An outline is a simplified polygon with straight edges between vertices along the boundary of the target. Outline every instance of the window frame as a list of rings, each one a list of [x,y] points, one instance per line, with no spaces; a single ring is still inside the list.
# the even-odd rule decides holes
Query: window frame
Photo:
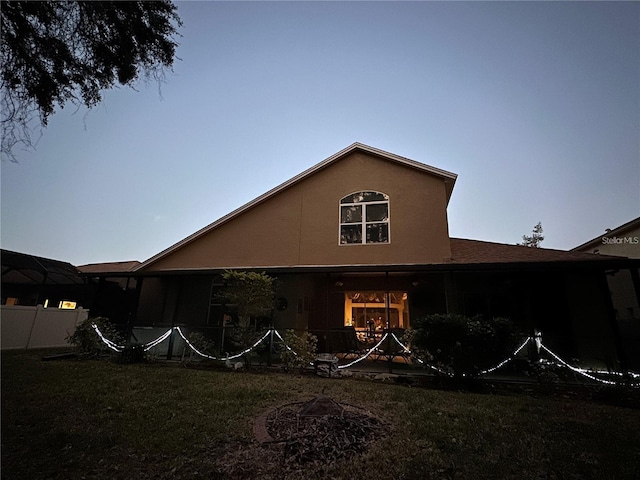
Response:
[[[339,202],[338,209],[339,220],[338,237],[338,246],[369,245],[386,245],[391,243],[390,214],[390,196],[382,192],[371,190],[362,190],[353,192],[342,197]],[[368,226],[381,225],[386,226],[386,236],[387,240],[383,242],[375,241],[367,241]],[[386,218],[382,220],[377,220],[367,221],[367,206],[386,205]],[[360,231],[360,242],[342,242],[342,229],[347,226],[358,226]],[[360,221],[354,222],[343,222],[343,207],[360,207]],[[374,200],[368,201],[364,199],[358,202],[349,202],[343,203],[344,200],[359,194],[365,194],[367,193],[382,196],[384,200]]]

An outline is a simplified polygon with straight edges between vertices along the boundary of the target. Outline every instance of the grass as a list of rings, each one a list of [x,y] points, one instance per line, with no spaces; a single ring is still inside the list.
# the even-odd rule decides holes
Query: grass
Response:
[[[177,364],[154,363],[123,365],[107,361],[65,360],[42,362],[42,352],[2,352],[2,479],[213,479],[298,478],[367,479],[640,479],[640,409],[616,406],[571,395],[478,394],[420,388],[353,379],[327,379],[309,375],[186,368]],[[254,419],[272,406],[310,399],[321,392],[339,402],[363,406],[391,425],[391,433],[372,445],[366,454],[334,464],[320,462],[297,469],[285,464],[281,450],[256,444],[252,431]]]

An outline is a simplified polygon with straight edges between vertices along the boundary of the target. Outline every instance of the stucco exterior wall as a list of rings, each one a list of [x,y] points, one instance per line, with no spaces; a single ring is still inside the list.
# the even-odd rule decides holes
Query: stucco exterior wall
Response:
[[[339,265],[441,263],[450,256],[446,207],[447,203],[445,185],[441,177],[381,159],[365,152],[354,152],[346,157],[235,217],[150,265],[146,271],[185,269],[313,265]],[[380,191],[390,196],[390,244],[339,245],[339,200],[350,193],[365,190]]]

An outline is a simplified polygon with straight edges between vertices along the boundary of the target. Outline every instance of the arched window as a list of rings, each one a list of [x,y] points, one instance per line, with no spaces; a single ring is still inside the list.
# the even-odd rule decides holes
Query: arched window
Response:
[[[340,200],[340,224],[339,241],[340,245],[358,244],[389,243],[389,196],[383,193],[370,191],[363,191],[350,194]]]

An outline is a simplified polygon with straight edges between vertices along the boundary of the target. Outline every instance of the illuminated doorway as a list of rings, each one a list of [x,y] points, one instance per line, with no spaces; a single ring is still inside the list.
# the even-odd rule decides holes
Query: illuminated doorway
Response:
[[[358,333],[369,335],[381,334],[386,328],[397,329],[404,329],[409,328],[409,306],[406,292],[396,291],[389,292],[379,291],[346,291],[344,305],[344,325],[354,327]]]

